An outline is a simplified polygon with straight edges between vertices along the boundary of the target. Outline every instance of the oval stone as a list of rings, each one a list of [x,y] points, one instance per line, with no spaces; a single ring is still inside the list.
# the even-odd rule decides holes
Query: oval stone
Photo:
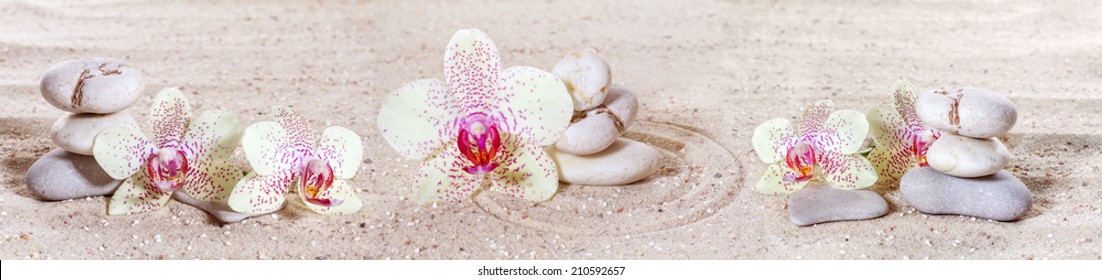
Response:
[[[613,85],[609,90],[609,95],[602,107],[591,109],[585,112],[580,119],[570,124],[564,134],[556,143],[556,148],[563,152],[578,155],[590,155],[601,151],[613,144],[616,140],[634,120],[638,110],[638,100],[630,90],[620,85]]]
[[[74,199],[95,196],[101,196],[113,193],[122,181],[113,179],[101,168],[93,157],[70,153],[60,149],[53,149],[31,165],[26,174],[26,181],[28,189],[40,200],[51,201]]]
[[[561,152],[549,147],[549,154],[558,167],[560,181],[573,184],[594,185],[625,185],[645,178],[657,172],[662,155],[654,148],[646,144],[627,139],[620,138],[612,145],[599,153],[585,156],[579,156]]]
[[[181,202],[203,210],[207,212],[223,223],[234,223],[239,222],[247,218],[258,216],[263,214],[252,214],[233,211],[226,201],[202,201],[191,197],[182,191],[177,191],[173,193],[173,198]]]
[[[1028,188],[1018,179],[1009,172],[1004,170],[999,171],[992,175],[975,178],[961,178],[943,174],[927,166],[910,170],[900,180],[900,191],[904,200],[918,211],[929,214],[953,214],[970,216],[998,221],[1014,221],[1024,216],[1032,206],[1032,195]]]
[[[970,178],[991,175],[1003,169],[1010,161],[1011,155],[1007,147],[997,138],[973,138],[950,134],[943,134],[928,150],[926,154],[928,164],[932,168],[943,173],[954,176]]]
[[[559,61],[553,68],[551,72],[562,79],[572,97],[575,111],[583,111],[594,108],[603,103],[607,95],[607,89],[611,82],[612,77],[610,67],[604,59],[593,49],[585,49],[568,55]]]
[[[853,190],[843,190],[834,188],[826,184],[817,184],[803,188],[789,196],[788,209],[790,220],[795,224],[801,226],[830,222],[873,219],[885,215],[889,209],[887,202],[877,192],[865,189]]]
[[[95,137],[103,130],[117,123],[121,123],[137,125],[137,121],[125,111],[109,114],[69,114],[56,120],[51,129],[51,139],[54,144],[63,149],[69,152],[78,154],[91,156]]]
[[[106,114],[122,111],[136,102],[144,87],[141,72],[121,60],[108,58],[89,58],[63,61],[51,66],[44,74],[40,83],[40,90],[45,100],[55,107],[73,113],[91,113]]]
[[[919,95],[916,102],[916,113],[925,124],[943,131],[973,138],[987,138],[999,136],[1010,130],[1017,121],[1017,112],[1014,103],[1001,94],[985,89],[965,87],[956,89],[927,91]]]

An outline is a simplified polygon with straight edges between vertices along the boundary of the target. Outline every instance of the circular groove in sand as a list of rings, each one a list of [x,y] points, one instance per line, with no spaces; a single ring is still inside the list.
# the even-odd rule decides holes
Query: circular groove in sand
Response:
[[[710,216],[731,204],[741,183],[741,167],[733,154],[711,138],[688,128],[670,124],[647,122],[639,122],[623,136],[658,148],[664,156],[663,163],[655,175],[627,186],[588,186],[561,184],[559,193],[549,201],[535,204],[517,199],[495,192],[485,192],[475,198],[475,205],[483,211],[494,217],[512,224],[541,231],[567,234],[604,236],[652,232],[676,228],[697,222]]]

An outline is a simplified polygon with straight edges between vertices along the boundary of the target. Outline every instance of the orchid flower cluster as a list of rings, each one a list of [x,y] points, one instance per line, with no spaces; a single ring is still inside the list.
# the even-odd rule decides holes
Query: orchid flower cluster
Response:
[[[529,67],[514,67],[502,70],[498,50],[488,36],[479,30],[469,29],[456,32],[446,47],[444,59],[444,81],[433,79],[418,80],[407,84],[390,94],[384,102],[378,115],[378,126],[388,144],[407,159],[425,160],[414,178],[418,187],[413,197],[416,203],[425,204],[441,201],[459,201],[483,189],[486,184],[493,190],[537,202],[550,199],[558,190],[558,173],[556,165],[543,148],[552,144],[564,133],[573,113],[573,102],[563,82],[551,73]]]
[[[278,123],[262,122],[245,129],[243,140],[241,125],[233,113],[222,111],[204,111],[193,116],[190,105],[182,92],[175,88],[166,88],[155,97],[150,116],[152,140],[138,127],[128,124],[118,124],[101,131],[94,140],[93,156],[110,177],[124,181],[111,198],[107,214],[115,215],[147,213],[164,207],[177,190],[198,201],[219,203],[242,213],[267,213],[281,209],[287,191],[293,185],[308,208],[320,214],[357,212],[362,204],[354,194],[348,181],[357,171],[364,150],[356,133],[340,127],[331,127],[324,132],[318,146],[313,146],[313,135],[303,117],[286,107],[275,107]],[[244,144],[246,154],[254,171],[247,175],[229,161],[239,142]]]
[[[940,132],[923,124],[915,112],[916,93],[913,86],[901,80],[893,89],[893,103],[874,107],[867,116],[852,110],[834,110],[832,100],[815,101],[805,110],[795,129],[787,119],[772,119],[758,126],[753,134],[753,148],[761,160],[769,165],[755,187],[758,191],[764,193],[790,193],[800,190],[817,176],[836,189],[859,189],[900,178],[908,169],[926,165],[925,152],[939,136]],[[861,156],[859,150],[870,132],[876,145],[866,158]]]

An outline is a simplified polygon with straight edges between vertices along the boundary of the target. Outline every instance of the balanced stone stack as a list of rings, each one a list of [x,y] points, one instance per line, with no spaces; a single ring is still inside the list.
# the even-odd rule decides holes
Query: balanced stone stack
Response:
[[[43,76],[40,85],[41,94],[47,102],[57,108],[70,113],[57,120],[51,128],[50,138],[57,147],[32,164],[26,175],[27,186],[39,199],[51,201],[71,199],[111,194],[122,182],[107,175],[91,155],[95,136],[104,129],[116,123],[136,123],[133,117],[124,110],[136,102],[144,87],[141,72],[118,59],[102,58],[90,58],[63,61],[50,67]]]
[[[611,71],[607,62],[591,48],[567,55],[551,71],[563,80],[574,101],[574,117],[564,134],[548,152],[559,167],[560,181],[577,184],[594,185],[624,185],[646,178],[656,172],[662,156],[656,149],[646,144],[620,137],[634,121],[638,107],[638,101],[634,93],[622,86],[611,83]]]
[[[1014,221],[1024,216],[1032,205],[1032,194],[1023,182],[1003,168],[1008,165],[1011,156],[1007,147],[996,137],[1004,134],[1013,127],[1017,119],[1017,111],[1012,101],[1000,94],[989,90],[976,88],[961,88],[957,89],[928,91],[919,95],[916,104],[916,110],[920,119],[929,126],[941,130],[942,134],[928,149],[926,156],[929,166],[911,170],[901,178],[900,189],[905,201],[920,212],[931,214],[957,214],[999,221]]]

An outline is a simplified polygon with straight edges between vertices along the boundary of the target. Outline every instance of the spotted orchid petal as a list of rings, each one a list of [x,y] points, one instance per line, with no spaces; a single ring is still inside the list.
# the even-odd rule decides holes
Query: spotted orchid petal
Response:
[[[869,187],[877,181],[877,173],[869,161],[865,158],[858,155],[848,155],[832,152],[823,152],[819,162],[826,180],[832,187],[840,189],[857,189]]]
[[[909,150],[901,149],[895,149],[885,146],[876,146],[869,154],[867,158],[877,172],[878,182],[891,182],[899,179],[911,168],[917,166]]]
[[[759,192],[769,194],[788,194],[800,190],[808,184],[809,180],[792,180],[801,175],[794,171],[783,162],[780,162],[768,165],[763,175],[758,181],[755,188]]]
[[[152,129],[153,139],[157,147],[166,148],[174,148],[178,146],[190,122],[192,113],[190,105],[187,100],[186,96],[177,88],[165,88],[156,96],[153,102],[151,111],[150,122]]]
[[[501,65],[498,51],[495,45],[487,35],[476,29],[467,29],[457,31],[450,40],[446,48],[444,62],[445,80],[462,107],[464,112],[472,113],[477,112],[487,113],[495,111],[494,105],[498,102],[495,92],[501,69]]]
[[[285,201],[288,188],[292,180],[292,170],[285,170],[280,172],[267,175],[260,175],[256,172],[250,173],[240,180],[236,184],[229,196],[228,201],[229,206],[235,211],[246,213],[268,213],[277,211],[282,208]]]
[[[456,120],[461,110],[458,103],[445,83],[435,79],[425,79],[412,82],[395,91],[388,96],[381,107],[377,117],[377,124],[388,144],[403,156],[409,159],[423,159],[436,152],[447,143],[454,140],[456,133]]]
[[[468,197],[483,185],[484,176],[471,174],[463,169],[468,164],[458,150],[453,148],[444,148],[439,155],[423,163],[415,177],[418,188],[414,196],[414,201],[419,204],[424,205],[442,200],[456,202]],[[448,145],[455,145],[454,142]]]
[[[120,180],[130,177],[143,167],[145,162],[157,149],[135,124],[124,124],[120,123],[107,128],[100,132],[95,139],[93,149],[93,155],[97,162],[107,173],[112,178]]]
[[[204,111],[197,114],[191,121],[181,143],[182,149],[188,152],[192,161],[200,161],[211,162],[228,160],[233,154],[241,139],[242,128],[236,116],[232,112],[224,111]]]
[[[833,101],[829,100],[820,100],[809,105],[804,111],[799,123],[798,132],[799,135],[818,135],[823,131],[827,120],[834,111]]]
[[[153,186],[150,179],[145,172],[138,172],[126,179],[113,194],[108,205],[108,215],[124,215],[145,213],[154,211],[159,209],[166,205],[172,196],[170,192],[164,192]]]
[[[323,132],[322,137],[315,151],[318,157],[328,162],[334,172],[334,176],[338,179],[350,179],[355,175],[359,168],[363,157],[364,148],[360,137],[354,132],[346,128],[335,126],[326,128]]]
[[[491,172],[491,190],[499,191],[515,197],[522,198],[530,201],[539,202],[548,200],[557,192],[559,185],[557,168],[554,161],[541,147],[510,135],[505,137],[503,141],[504,148],[499,158],[499,166]]]
[[[867,157],[877,171],[880,182],[889,182],[901,178],[904,173],[916,164],[915,160],[910,151],[911,141],[905,141],[907,125],[894,107],[890,105],[885,104],[872,108],[867,116],[870,126],[870,133],[876,145]]]
[[[339,202],[330,206],[326,206],[308,202],[302,192],[299,192],[299,196],[305,202],[304,205],[313,211],[322,214],[348,214],[357,212],[362,208],[363,204],[361,200],[356,195],[350,183],[346,180],[334,180],[331,187],[322,193],[317,194],[321,197],[327,197]]]
[[[865,115],[859,112],[850,110],[839,110],[830,114],[823,125],[816,141],[816,145],[825,151],[836,152],[842,154],[851,154],[856,153],[864,142],[868,132],[869,125]]]
[[[796,135],[788,119],[780,118],[776,118],[768,121],[758,126],[755,130],[753,136],[753,146],[756,153],[763,163],[775,163],[784,159],[788,149],[794,145],[796,140]]]
[[[289,140],[295,151],[301,154],[311,150],[314,146],[315,140],[314,132],[311,128],[307,120],[302,116],[289,107],[283,106],[273,106],[272,110],[277,123],[283,128]]]
[[[562,136],[570,122],[573,112],[573,101],[563,82],[556,75],[530,67],[512,67],[501,73],[502,80],[497,90],[501,102],[498,109],[504,123],[505,132],[522,137],[540,146],[547,146],[553,144]]]
[[[914,126],[922,126],[923,124],[919,118],[915,109],[915,105],[917,101],[917,91],[913,85],[906,81],[899,81],[893,86],[892,93],[892,100],[899,115],[906,124]]]
[[[221,201],[227,199],[239,180],[243,177],[242,172],[237,166],[225,161],[195,161],[188,171],[186,185],[181,189],[189,196],[200,201]]]
[[[248,160],[254,171],[261,176],[266,176],[285,171],[289,171],[295,163],[294,150],[292,142],[284,128],[275,122],[260,122],[249,126],[244,131],[241,141],[243,149]]]

